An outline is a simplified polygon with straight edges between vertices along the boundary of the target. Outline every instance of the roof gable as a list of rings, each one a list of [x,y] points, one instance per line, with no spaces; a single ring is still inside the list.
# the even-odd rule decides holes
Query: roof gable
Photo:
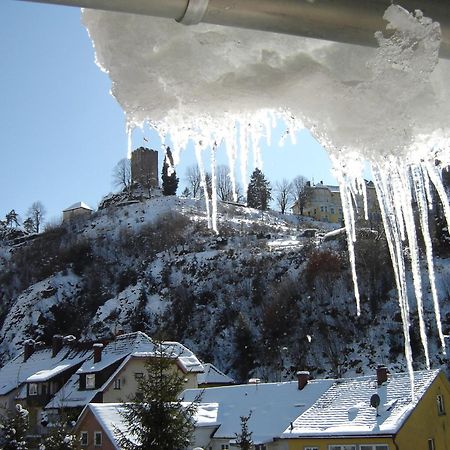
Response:
[[[73,210],[79,209],[83,209],[87,210],[92,211],[92,208],[91,208],[86,204],[83,202],[77,202],[67,208],[63,210],[63,212],[67,212]]]

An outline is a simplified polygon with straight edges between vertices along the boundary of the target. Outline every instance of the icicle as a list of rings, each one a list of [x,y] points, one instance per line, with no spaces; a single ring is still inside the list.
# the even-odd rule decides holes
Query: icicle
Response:
[[[127,140],[127,158],[130,159],[131,159],[132,149],[132,131],[133,129],[130,124],[127,124],[126,128]]]
[[[215,141],[211,147],[211,176],[212,198],[212,229],[218,234],[217,219],[217,187],[216,164],[216,156],[217,144]]]
[[[247,126],[240,122],[239,131],[240,148],[241,170],[241,180],[244,187],[248,185],[247,176],[248,151],[248,131]]]
[[[233,199],[236,203],[238,201],[237,190],[236,178],[235,174],[236,166],[237,155],[236,144],[236,123],[231,123],[225,133],[225,137],[224,138],[228,160],[229,171],[230,179],[232,186],[233,195]]]
[[[414,183],[419,214],[420,224],[425,245],[427,264],[428,267],[429,281],[431,289],[435,315],[436,324],[442,349],[444,356],[446,353],[446,349],[444,335],[443,333],[439,301],[436,288],[434,267],[432,243],[428,225],[429,223],[427,203],[427,195],[424,187],[427,183],[424,180],[424,174],[422,168],[416,168],[413,171],[413,176],[416,182]]]
[[[374,183],[377,193],[380,209],[392,262],[397,289],[398,299],[402,320],[402,324],[404,339],[405,356],[411,385],[412,398],[415,399],[414,384],[414,377],[412,353],[409,331],[410,324],[408,300],[406,288],[405,271],[403,256],[403,249],[401,235],[397,221],[398,216],[394,210],[396,204],[392,197],[395,196],[391,182],[389,171],[376,165],[371,168],[374,176]]]
[[[428,341],[424,319],[423,302],[422,294],[419,250],[417,242],[417,232],[415,224],[411,193],[412,192],[412,188],[410,184],[410,175],[408,172],[402,174],[401,179],[403,186],[401,198],[403,198],[402,208],[405,225],[408,238],[408,243],[410,251],[412,275],[413,275],[413,282],[417,306],[419,321],[419,329],[427,367],[429,369],[430,365],[428,345]],[[414,173],[412,170],[411,175],[415,182]]]
[[[357,277],[354,244],[356,240],[355,219],[353,204],[352,192],[345,174],[344,174],[342,162],[341,162],[334,158],[331,158],[335,172],[338,177],[342,207],[347,238],[347,242],[352,275],[357,312],[357,316],[360,316],[361,312],[360,301],[360,297]]]
[[[195,146],[195,153],[198,166],[200,171],[201,183],[204,192],[206,212],[208,227],[210,230],[212,227],[212,221],[210,212],[209,197],[206,176],[202,156],[202,143],[200,140]]]

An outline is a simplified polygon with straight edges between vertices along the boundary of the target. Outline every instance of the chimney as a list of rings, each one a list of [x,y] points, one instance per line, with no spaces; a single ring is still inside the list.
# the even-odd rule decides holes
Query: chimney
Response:
[[[62,348],[63,344],[63,336],[59,335],[54,335],[52,339],[52,358],[55,357]]]
[[[298,384],[298,388],[299,390],[303,390],[304,388],[308,383],[310,376],[310,372],[308,371],[298,371],[297,374]]]
[[[101,361],[102,357],[103,344],[99,343],[95,343],[93,346],[94,359],[94,363],[97,363]]]
[[[24,342],[24,362],[28,360],[31,355],[33,354],[34,350],[35,344],[34,340],[30,339]]]
[[[388,380],[388,371],[387,367],[383,365],[379,365],[376,370],[377,380],[377,385],[380,386]]]

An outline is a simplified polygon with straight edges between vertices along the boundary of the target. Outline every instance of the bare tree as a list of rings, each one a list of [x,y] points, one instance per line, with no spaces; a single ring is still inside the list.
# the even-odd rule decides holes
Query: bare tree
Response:
[[[309,194],[309,182],[306,177],[300,175],[295,177],[292,183],[292,190],[294,198],[294,201],[297,205],[301,215],[303,215],[303,211],[306,204],[308,200]]]
[[[188,183],[189,189],[193,197],[197,198],[201,197],[201,176],[199,168],[196,164],[187,168],[186,173],[186,179]]]
[[[293,188],[292,183],[285,179],[284,178],[281,182],[277,182],[275,186],[276,195],[275,200],[280,209],[281,213],[284,214],[287,207],[292,199]]]
[[[131,163],[129,159],[123,157],[116,165],[113,170],[113,181],[114,185],[120,188],[125,189],[128,191],[130,190],[132,181],[131,172]]]
[[[28,210],[27,215],[31,219],[33,224],[32,231],[39,234],[46,212],[46,210],[43,204],[39,201],[34,201]]]
[[[230,175],[230,171],[228,167],[224,165],[217,166],[216,176],[217,182],[217,196],[219,200],[224,201],[233,201],[233,190]]]

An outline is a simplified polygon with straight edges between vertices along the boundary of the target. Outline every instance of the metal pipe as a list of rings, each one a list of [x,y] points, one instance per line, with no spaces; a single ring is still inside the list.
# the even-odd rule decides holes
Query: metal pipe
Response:
[[[382,18],[384,10],[391,4],[391,0],[26,0],[44,3],[49,3],[147,15],[171,18],[186,24],[198,23],[200,21],[207,23],[304,36],[340,42],[369,46],[375,46],[374,31],[385,29],[385,23]],[[410,11],[421,9],[425,15],[440,23],[442,31],[441,57],[450,59],[450,8],[447,0],[399,0],[400,4]]]

